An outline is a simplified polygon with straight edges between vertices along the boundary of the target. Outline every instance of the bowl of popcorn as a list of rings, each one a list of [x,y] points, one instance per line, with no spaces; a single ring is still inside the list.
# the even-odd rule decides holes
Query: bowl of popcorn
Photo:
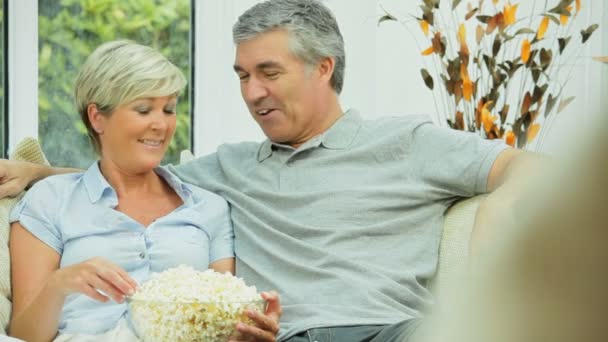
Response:
[[[222,342],[233,336],[238,337],[239,335],[235,328],[237,323],[254,324],[245,314],[245,310],[265,311],[266,303],[257,292],[255,286],[247,286],[243,280],[228,273],[219,273],[212,270],[199,271],[187,266],[178,266],[153,275],[149,280],[142,284],[133,295],[127,298],[129,319],[138,337],[145,342],[178,341]]]

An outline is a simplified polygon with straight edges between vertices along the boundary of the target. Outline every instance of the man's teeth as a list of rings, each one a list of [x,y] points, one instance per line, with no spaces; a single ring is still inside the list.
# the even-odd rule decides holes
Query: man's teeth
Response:
[[[260,110],[256,112],[260,115],[264,115],[267,114],[272,110],[270,109],[263,109],[265,110]]]
[[[139,141],[146,145],[155,146],[159,146],[163,143],[162,142],[161,140],[153,140],[143,139]]]

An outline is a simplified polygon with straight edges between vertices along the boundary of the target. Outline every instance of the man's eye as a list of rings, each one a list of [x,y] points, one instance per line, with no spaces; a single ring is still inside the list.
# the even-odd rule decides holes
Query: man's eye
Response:
[[[243,81],[249,78],[249,75],[238,75],[239,79],[239,80]]]
[[[266,77],[269,78],[276,78],[280,75],[279,74],[278,72],[273,72],[269,73],[266,73]]]

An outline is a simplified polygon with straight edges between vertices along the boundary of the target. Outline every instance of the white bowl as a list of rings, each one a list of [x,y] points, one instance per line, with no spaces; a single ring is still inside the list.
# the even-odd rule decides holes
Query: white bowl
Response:
[[[127,298],[129,317],[139,338],[146,342],[184,341],[217,342],[225,342],[230,336],[239,336],[235,328],[237,323],[254,324],[243,311],[247,309],[264,312],[266,307],[266,301],[261,299],[257,301],[247,302],[175,302],[142,300]]]

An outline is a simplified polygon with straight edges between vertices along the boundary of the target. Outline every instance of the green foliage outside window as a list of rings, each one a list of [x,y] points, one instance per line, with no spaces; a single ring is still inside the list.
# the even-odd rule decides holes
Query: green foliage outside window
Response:
[[[75,108],[73,97],[73,85],[78,70],[86,58],[96,47],[105,42],[117,39],[129,39],[158,49],[183,71],[189,78],[190,58],[189,38],[190,32],[190,0],[174,0],[170,1],[158,0],[39,0],[39,137],[48,158],[52,165],[87,167],[96,157],[88,141],[85,128]],[[164,161],[168,163],[177,163],[181,149],[190,149],[190,119],[189,92],[187,88],[179,98],[177,110],[177,129]]]

